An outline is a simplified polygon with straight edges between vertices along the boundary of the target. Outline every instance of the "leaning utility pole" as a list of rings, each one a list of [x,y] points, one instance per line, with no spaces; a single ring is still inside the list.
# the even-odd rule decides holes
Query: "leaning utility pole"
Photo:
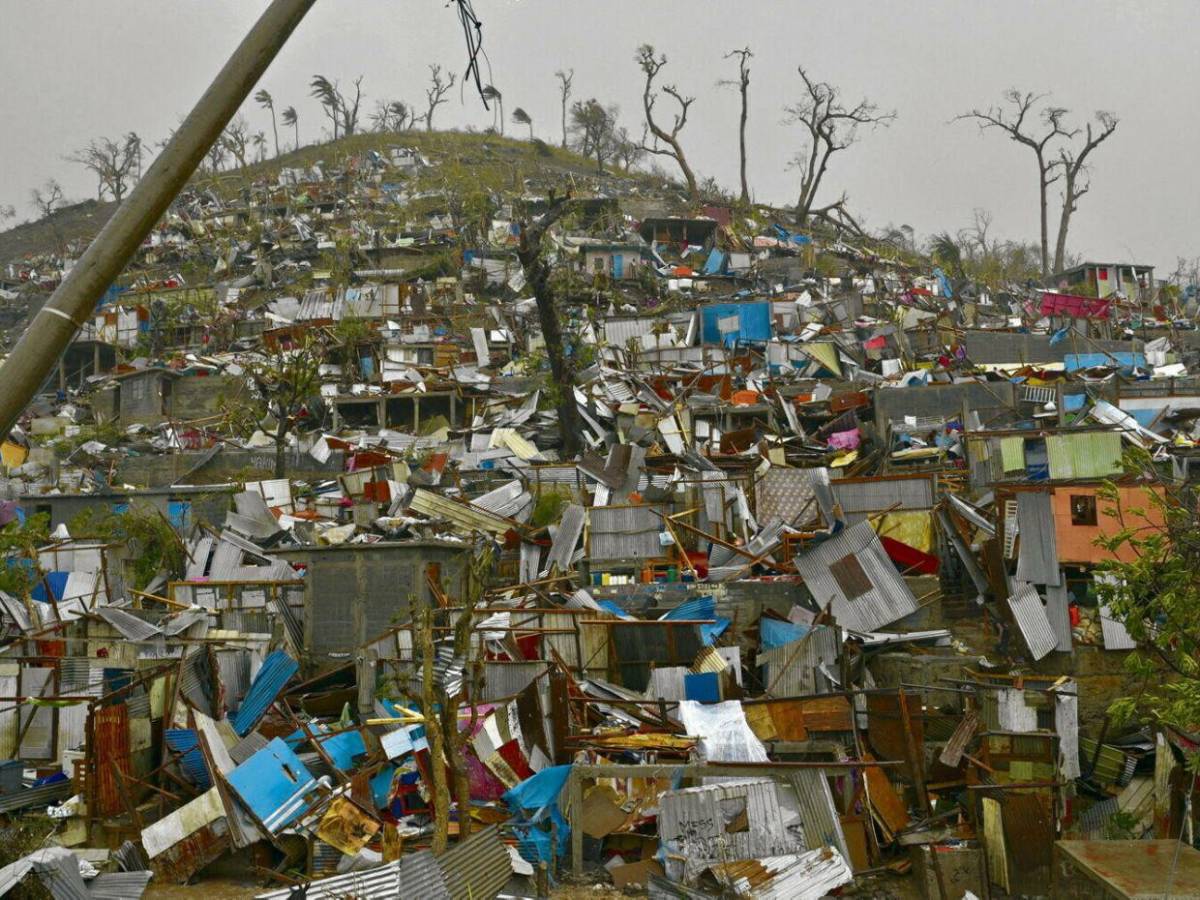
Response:
[[[0,370],[0,439],[7,435],[104,294],[200,164],[212,143],[217,139],[316,0],[273,0],[139,183],[121,205],[30,324]]]

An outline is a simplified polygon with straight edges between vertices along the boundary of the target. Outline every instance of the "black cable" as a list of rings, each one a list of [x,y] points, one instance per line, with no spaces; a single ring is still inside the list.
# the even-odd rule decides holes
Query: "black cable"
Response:
[[[463,81],[464,85],[469,80],[473,80],[485,109],[490,109],[479,65],[480,55],[488,63],[490,73],[490,64],[482,44],[482,23],[474,12],[471,0],[449,0],[455,5],[462,28],[468,55],[468,61]]]

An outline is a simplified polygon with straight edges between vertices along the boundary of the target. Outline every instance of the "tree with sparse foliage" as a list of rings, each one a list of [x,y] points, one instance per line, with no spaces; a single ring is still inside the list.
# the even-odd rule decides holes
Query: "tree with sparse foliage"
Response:
[[[33,189],[30,193],[30,199],[37,211],[39,219],[49,219],[63,204],[65,199],[64,192],[60,184],[54,179],[50,179],[40,188]]]
[[[1047,106],[1038,113],[1035,109],[1044,96],[1010,89],[1003,93],[1003,104],[983,109],[977,108],[955,118],[978,122],[981,131],[996,129],[1007,135],[1009,139],[1028,148],[1034,156],[1037,165],[1040,220],[1041,275],[1048,276],[1050,263],[1049,250],[1048,189],[1060,176],[1049,149],[1050,143],[1060,138],[1070,139],[1076,132],[1067,130],[1064,124],[1068,111],[1063,107]]]
[[[415,120],[415,113],[402,101],[378,101],[371,117],[375,132],[384,133],[392,132],[397,133],[407,130]]]
[[[445,95],[456,85],[457,77],[453,71],[444,76],[441,64],[431,64],[429,68],[430,72],[430,86],[426,89],[427,111],[424,117],[427,131],[431,131],[434,115],[438,106],[446,102]]]
[[[532,142],[534,137],[533,130],[533,124],[531,116],[521,107],[516,107],[512,114],[512,121],[517,124],[526,125],[529,130],[529,137]]]
[[[842,101],[838,88],[826,82],[814,81],[802,66],[797,68],[804,88],[800,101],[784,108],[789,120],[802,126],[805,143],[793,159],[792,165],[800,172],[800,186],[796,207],[797,224],[804,225],[814,215],[828,216],[836,209],[845,212],[845,197],[822,209],[815,208],[815,199],[824,179],[832,156],[847,149],[857,141],[860,129],[891,125],[897,114],[882,111],[872,102],[864,98],[852,107]]]
[[[254,96],[255,101],[263,108],[269,111],[271,117],[274,139],[275,155],[277,158],[280,154],[279,136],[273,97],[266,89],[260,89]]]
[[[298,128],[298,114],[294,106],[290,106],[282,110],[281,119],[285,127],[291,127],[294,129],[295,141],[295,150],[300,149],[300,140]]]
[[[1089,123],[1085,126],[1084,145],[1077,150],[1070,146],[1059,148],[1059,158],[1056,163],[1063,180],[1062,206],[1054,257],[1053,272],[1061,272],[1064,268],[1069,228],[1073,214],[1077,211],[1079,199],[1091,189],[1087,163],[1089,155],[1115,132],[1119,120],[1109,112],[1099,111],[1095,113],[1096,127]]]
[[[334,141],[341,137],[349,137],[357,132],[362,96],[361,86],[364,76],[360,76],[353,81],[353,93],[341,91],[340,82],[332,81],[322,75],[314,75],[310,84],[311,96],[318,101],[326,115],[332,123]]]
[[[141,150],[140,140],[135,142],[125,139],[118,141],[103,137],[91,141],[87,146],[67,157],[68,161],[78,163],[95,174],[98,181],[98,199],[103,199],[105,193],[109,194],[116,203],[122,202],[135,177]]]
[[[613,155],[615,148],[615,139],[618,110],[614,105],[604,106],[595,97],[585,101],[577,101],[571,108],[571,125],[580,154],[586,157],[593,156],[596,160],[598,173],[604,174],[604,162]]]
[[[254,134],[251,140],[252,145],[255,151],[256,162],[260,163],[265,161],[267,157],[267,139],[264,131],[260,130]]]
[[[623,169],[627,172],[644,159],[646,152],[641,141],[630,134],[625,126],[619,126],[614,135],[614,145],[613,156],[620,164]]]
[[[654,108],[660,96],[655,87],[655,81],[667,62],[667,55],[658,53],[652,45],[644,44],[639,47],[635,59],[645,77],[643,92],[643,108],[646,128],[654,140],[643,144],[647,153],[671,158],[675,161],[684,178],[690,200],[694,205],[700,201],[697,179],[686,158],[679,135],[686,126],[690,107],[696,98],[684,96],[674,85],[663,85],[662,93],[672,98],[677,106],[669,129],[660,125],[654,114]]]
[[[749,59],[753,57],[752,51],[747,47],[743,49],[731,51],[725,55],[726,60],[737,56],[739,69],[737,80],[723,80],[718,82],[718,86],[732,86],[738,88],[740,96],[739,143],[741,202],[749,204],[750,198],[747,175],[747,158],[746,135],[748,116],[748,94],[750,79]]]
[[[497,111],[498,115],[494,112],[493,119],[493,129],[498,131],[500,135],[504,136],[504,114],[502,94],[494,85],[488,84],[482,90],[482,96],[485,103],[494,101],[497,105]]]
[[[1116,700],[1108,712],[1121,727],[1134,721],[1163,725],[1193,737],[1200,726],[1200,578],[1200,517],[1196,485],[1171,480],[1162,475],[1148,452],[1134,449],[1124,460],[1126,478],[1140,481],[1145,491],[1139,500],[1122,504],[1117,485],[1109,482],[1098,491],[1098,507],[1112,522],[1096,542],[1108,557],[1097,566],[1096,585],[1100,612],[1122,623],[1137,647],[1126,661],[1126,670],[1141,687],[1136,695]],[[1200,756],[1194,755],[1189,762],[1192,768],[1200,767]]]
[[[565,352],[562,328],[562,317],[551,280],[552,266],[547,258],[544,240],[547,231],[572,209],[573,202],[570,195],[555,197],[552,191],[546,212],[536,220],[521,223],[518,256],[529,287],[535,296],[546,352],[550,366],[564,458],[575,458],[583,447],[583,429],[575,395],[575,378],[574,359]]]
[[[246,436],[261,429],[275,444],[274,478],[286,477],[286,453],[289,436],[295,432],[309,406],[319,395],[321,383],[319,369],[324,356],[321,344],[316,338],[307,335],[285,346],[272,350],[264,349],[244,363],[245,374],[255,389],[254,402],[237,404],[228,410],[231,427]]]
[[[562,137],[562,146],[565,150],[568,145],[568,114],[569,102],[572,95],[574,72],[573,68],[566,71],[560,69],[556,71],[555,76],[559,83],[559,88],[561,111]]]
[[[224,130],[220,139],[226,150],[233,158],[241,169],[247,166],[247,151],[251,142],[251,135],[246,120],[239,115],[232,120]]]

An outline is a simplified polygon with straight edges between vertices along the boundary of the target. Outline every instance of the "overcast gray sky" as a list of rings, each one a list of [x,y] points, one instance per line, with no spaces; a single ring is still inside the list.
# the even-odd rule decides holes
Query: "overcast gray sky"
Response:
[[[749,146],[751,187],[760,201],[787,202],[795,197],[795,175],[786,166],[800,139],[781,111],[797,94],[796,64],[839,86],[849,100],[864,95],[899,114],[892,128],[867,134],[859,146],[835,157],[822,198],[848,191],[853,210],[871,226],[908,223],[921,235],[968,224],[974,207],[991,210],[998,235],[1034,239],[1037,233],[1036,179],[1029,150],[952,118],[961,111],[995,102],[1006,87],[1049,92],[1080,121],[1099,108],[1120,116],[1120,129],[1094,157],[1093,184],[1073,222],[1071,249],[1095,259],[1133,258],[1173,270],[1176,258],[1200,255],[1191,214],[1200,181],[1194,161],[1200,122],[1194,111],[1200,64],[1193,42],[1200,20],[1200,2],[1157,2],[912,0],[844,0],[840,2],[729,0],[476,0],[495,85],[503,92],[507,112],[520,105],[532,114],[538,135],[555,140],[559,133],[555,69],[574,66],[576,95],[617,103],[630,130],[640,131],[640,74],[631,58],[638,43],[650,40],[671,59],[663,75],[697,97],[683,141],[696,168],[732,187],[737,178],[736,93],[714,85],[735,70],[723,53],[747,45],[754,51]],[[96,136],[136,132],[156,142],[184,115],[267,3],[263,0],[0,0],[4,30],[0,201],[29,216],[28,190],[53,176],[77,199],[95,190],[90,176],[61,158]],[[368,107],[378,99],[421,100],[431,61],[461,70],[465,56],[456,18],[442,0],[320,0],[263,79],[280,108],[294,104],[301,113],[301,139],[312,140],[323,123],[306,87],[313,72],[348,81],[363,73]],[[437,116],[443,126],[486,126],[491,120],[475,96],[456,92]],[[254,127],[270,129],[264,113],[251,104],[244,111]]]

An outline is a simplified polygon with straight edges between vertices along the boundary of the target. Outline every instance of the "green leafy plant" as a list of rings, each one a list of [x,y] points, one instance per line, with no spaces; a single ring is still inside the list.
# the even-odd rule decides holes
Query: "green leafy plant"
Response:
[[[155,508],[146,503],[134,502],[125,512],[117,513],[102,507],[94,507],[83,510],[68,523],[68,529],[74,538],[100,541],[112,544],[125,544],[128,548],[134,588],[139,590],[144,588],[163,570],[172,578],[181,575],[184,569],[186,554],[183,544],[166,518]]]

